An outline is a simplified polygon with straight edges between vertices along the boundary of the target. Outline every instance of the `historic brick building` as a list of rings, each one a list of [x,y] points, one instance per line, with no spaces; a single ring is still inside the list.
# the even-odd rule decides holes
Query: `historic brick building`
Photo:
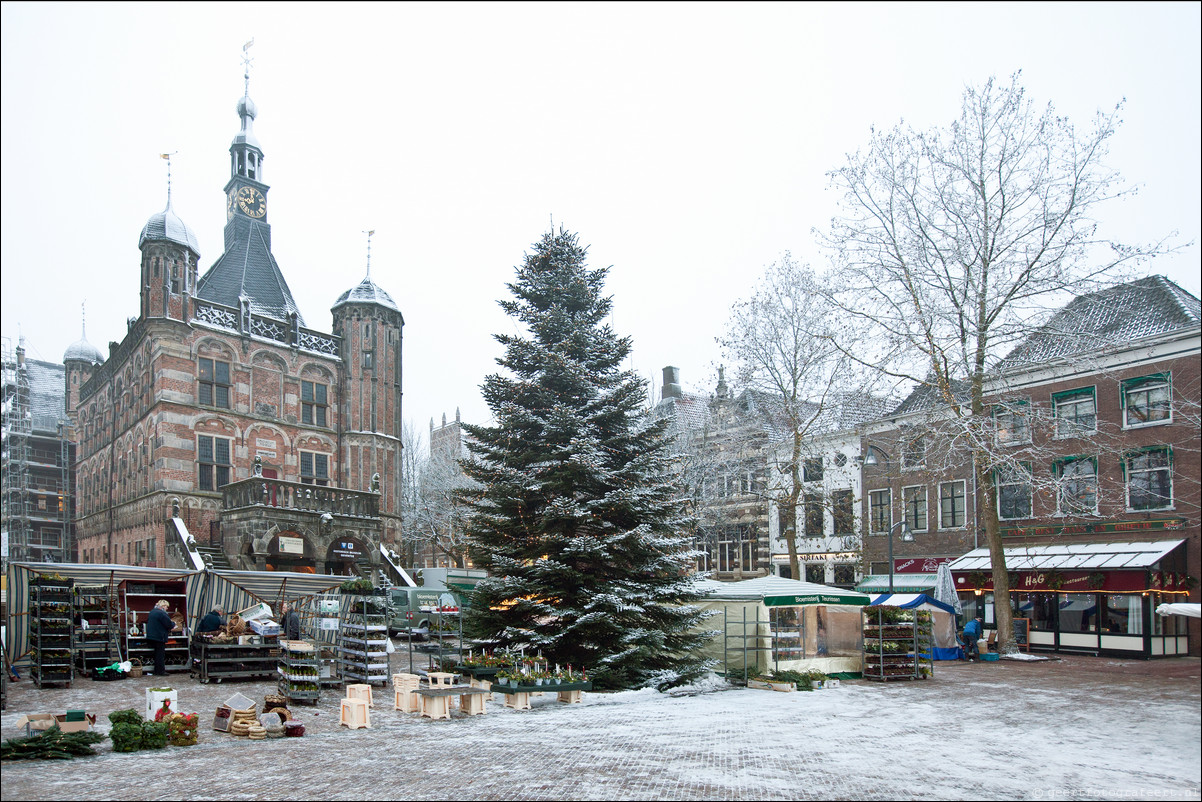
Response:
[[[81,561],[165,565],[167,521],[177,500],[187,530],[223,564],[227,558],[234,566],[348,573],[354,563],[376,562],[380,543],[399,544],[403,317],[394,301],[370,279],[370,253],[366,277],[333,303],[331,334],[307,327],[272,251],[264,152],[252,131],[256,108],[247,91],[236,106],[242,125],[231,145],[223,252],[202,276],[200,246],[193,232],[172,210],[169,186],[166,209],[148,219],[139,236],[141,288],[139,314],[120,343],[112,343],[107,359],[82,340],[65,353],[68,411],[74,422],[78,447],[76,468],[78,557]]]
[[[1185,624],[1153,614],[1159,602],[1198,600],[1197,578],[1202,572],[1202,467],[1199,463],[1199,410],[1202,405],[1202,303],[1160,275],[1079,297],[1051,318],[999,364],[985,391],[992,414],[990,469],[1011,580],[1011,603],[1017,616],[1029,622],[1029,644],[1046,649],[1155,656],[1186,651]],[[864,510],[870,534],[865,543],[866,560],[875,574],[894,572],[897,590],[930,587],[931,573],[940,562],[949,562],[967,611],[992,623],[993,598],[989,559],[976,500],[982,498],[967,451],[948,444],[957,431],[940,418],[922,387],[887,418],[874,424],[865,434]],[[1199,632],[1196,620],[1190,627],[1190,651],[1199,653]],[[888,532],[894,530],[894,564],[887,563]],[[902,541],[902,522],[914,541]]]

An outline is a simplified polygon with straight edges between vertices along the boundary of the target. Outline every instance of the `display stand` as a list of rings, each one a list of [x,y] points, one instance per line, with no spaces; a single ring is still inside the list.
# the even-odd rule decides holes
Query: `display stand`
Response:
[[[339,610],[339,660],[341,677],[345,683],[365,683],[388,682],[389,674],[387,612],[387,598],[379,595],[357,595],[343,594]]]
[[[878,681],[926,679],[933,674],[932,638],[930,613],[880,605],[864,607],[862,612],[863,642],[862,675],[864,679]]]
[[[320,672],[321,663],[314,645],[303,641],[281,640],[278,664],[279,673],[278,688],[279,693],[287,698],[289,703],[300,702],[315,704],[320,700]]]
[[[76,666],[86,675],[94,668],[110,665],[121,660],[117,627],[116,599],[112,595],[110,584],[96,585],[78,585],[74,586],[75,612],[81,623],[75,627],[73,649]],[[88,622],[86,629],[82,622]]]
[[[169,602],[171,615],[177,612],[183,614],[185,626],[188,626],[185,586],[183,580],[149,583],[126,580],[121,582],[119,590],[119,601],[121,612],[121,627],[124,637],[126,659],[139,658],[146,667],[154,664],[153,647],[145,637],[145,627],[150,611],[161,598]],[[169,673],[189,670],[189,648],[186,636],[182,633],[175,633],[167,641],[165,667]]]
[[[32,657],[31,675],[37,688],[49,686],[70,686],[73,676],[72,646],[74,613],[72,588],[73,580],[51,579],[39,575],[30,585],[30,611],[31,615],[30,638]]]
[[[203,683],[220,682],[227,680],[270,679],[278,675],[277,669],[279,653],[275,638],[265,638],[262,644],[221,644],[210,642],[200,637],[194,637],[191,643],[191,675]]]

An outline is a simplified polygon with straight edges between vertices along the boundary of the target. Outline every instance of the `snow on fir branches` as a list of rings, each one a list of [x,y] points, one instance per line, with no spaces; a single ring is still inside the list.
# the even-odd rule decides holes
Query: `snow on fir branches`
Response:
[[[508,373],[488,376],[482,388],[496,425],[467,426],[469,456],[462,467],[479,486],[462,498],[472,511],[467,527],[469,553],[475,565],[491,574],[475,587],[465,626],[474,637],[491,640],[495,647],[540,650],[551,662],[586,666],[598,688],[668,687],[697,679],[709,667],[697,654],[701,614],[691,603],[697,599],[689,574],[695,557],[685,531],[679,493],[668,469],[666,422],[648,422],[640,415],[645,394],[644,380],[620,367],[632,348],[629,338],[617,336],[606,322],[613,302],[603,294],[607,268],[590,269],[577,235],[561,229],[535,243],[508,288],[514,299],[499,302],[508,315],[524,324],[527,333],[495,335],[506,351],[498,362]]]

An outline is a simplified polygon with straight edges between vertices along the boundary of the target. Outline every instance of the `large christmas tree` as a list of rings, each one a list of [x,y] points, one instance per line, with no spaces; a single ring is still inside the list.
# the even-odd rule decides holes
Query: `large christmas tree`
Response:
[[[490,374],[481,389],[497,423],[493,426],[465,426],[470,436],[465,470],[481,487],[470,499],[469,552],[475,565],[491,575],[475,587],[467,623],[470,634],[542,654],[553,663],[586,668],[595,685],[602,688],[667,687],[697,678],[708,668],[696,653],[702,637],[689,572],[692,556],[668,462],[666,422],[649,422],[640,412],[646,392],[642,379],[620,367],[631,349],[630,339],[616,336],[606,321],[612,304],[602,293],[607,269],[590,269],[576,234],[549,232],[534,245],[509,288],[516,299],[500,302],[507,313],[525,326],[529,336],[497,335],[506,352],[497,362],[512,375]]]

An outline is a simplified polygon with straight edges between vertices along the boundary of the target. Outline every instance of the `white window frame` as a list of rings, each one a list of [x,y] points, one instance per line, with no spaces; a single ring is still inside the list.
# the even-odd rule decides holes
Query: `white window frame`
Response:
[[[1057,489],[1056,495],[1057,503],[1057,516],[1097,515],[1100,492],[1100,479],[1098,467],[1098,461],[1096,456],[1080,456],[1064,458],[1056,463]],[[1087,463],[1093,467],[1094,495],[1092,508],[1082,507],[1069,509],[1065,502],[1065,470],[1068,466]]]
[[[869,519],[867,528],[870,535],[887,535],[892,526],[892,503],[891,488],[881,488],[868,491],[868,500],[869,504],[868,515]],[[876,519],[874,515],[874,510],[873,497],[881,493],[885,494],[887,517],[886,525],[882,530],[876,527]]]
[[[995,472],[995,499],[999,520],[1025,520],[1033,517],[1034,509],[1034,490],[1032,473],[1030,467],[1024,463],[1014,467],[1022,474],[1016,473],[1008,476],[999,469]],[[1026,515],[1018,516],[1004,516],[1002,506],[1002,487],[1021,486],[1026,487],[1028,507]]]
[[[1162,511],[1175,509],[1173,458],[1172,448],[1165,446],[1159,446],[1146,448],[1126,455],[1123,461],[1125,497],[1126,508],[1128,512]],[[1162,452],[1166,458],[1165,465],[1152,468],[1142,469],[1137,473],[1146,474],[1163,471],[1168,475],[1168,503],[1163,506],[1134,508],[1131,502],[1131,493],[1132,475],[1137,472],[1132,470],[1132,460],[1144,455]]]
[[[1123,429],[1136,429],[1171,424],[1173,420],[1172,389],[1172,377],[1170,372],[1164,374],[1131,378],[1120,383],[1120,401],[1122,412]],[[1151,390],[1163,388],[1166,394],[1168,413],[1167,418],[1133,423],[1129,421],[1128,415],[1131,408],[1130,399],[1131,394],[1147,393]]]
[[[962,530],[966,528],[968,519],[967,512],[967,484],[965,480],[953,480],[946,482],[942,482],[938,484],[939,496],[939,529],[948,531],[953,530]],[[944,504],[943,487],[961,485],[961,491],[959,497],[962,504],[961,514],[962,522],[958,525],[944,525]],[[954,496],[953,498],[953,508],[954,506]]]
[[[1030,406],[1027,400],[1016,400],[1000,403],[993,407],[993,414],[995,430],[995,441],[998,446],[1012,446],[1032,443]],[[1022,435],[1017,437],[1003,438],[1003,431],[1013,431],[1013,427],[1009,429],[1004,429],[1000,422],[1004,418],[1016,419],[1021,421]]]
[[[927,532],[930,528],[929,492],[927,487],[924,483],[923,485],[902,486],[903,518],[911,532]],[[923,526],[910,525],[909,510],[909,500],[907,491],[921,490],[922,496]]]
[[[926,448],[925,435],[917,434],[912,436],[904,437],[899,445],[899,461],[902,470],[917,470],[925,467]],[[910,459],[913,455],[913,450],[921,449],[921,457],[916,462]]]
[[[1088,386],[1053,394],[1053,403],[1054,439],[1071,439],[1097,434],[1098,410],[1096,386]],[[1084,402],[1084,396],[1088,391],[1093,408],[1093,425],[1090,429],[1081,428],[1076,422],[1076,416],[1070,421],[1063,416],[1062,409],[1067,406],[1075,406]],[[1073,396],[1081,396],[1074,400]]]

